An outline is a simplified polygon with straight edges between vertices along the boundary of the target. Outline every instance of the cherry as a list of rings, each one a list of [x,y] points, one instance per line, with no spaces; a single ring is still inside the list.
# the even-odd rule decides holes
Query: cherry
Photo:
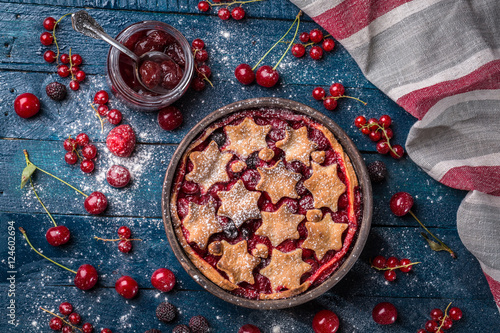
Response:
[[[198,38],[192,41],[192,47],[195,49],[200,50],[204,48],[205,46],[205,44],[203,40]]]
[[[205,65],[202,65],[197,68],[198,76],[203,79],[204,78],[209,78],[211,75],[211,70],[209,66]]]
[[[78,81],[76,80],[72,80],[69,85],[70,89],[74,90],[74,91],[78,90],[80,86]]]
[[[361,128],[365,125],[367,121],[365,117],[363,116],[359,116],[356,118],[355,119],[354,123],[356,127]]]
[[[323,104],[326,109],[332,111],[337,107],[337,100],[336,100],[333,98],[327,98],[323,100]]]
[[[428,320],[425,325],[425,329],[429,332],[433,333],[437,332],[438,326],[437,322],[433,320]]]
[[[112,124],[114,125],[118,125],[122,120],[122,114],[119,110],[115,109],[110,109],[107,115],[107,117],[108,121]]]
[[[384,272],[384,277],[387,281],[391,282],[395,280],[397,276],[395,271],[391,270],[387,270],[385,271]]]
[[[238,333],[261,333],[261,331],[257,326],[250,324],[246,324],[239,328]]]
[[[304,56],[306,50],[305,49],[304,45],[300,44],[294,44],[291,49],[292,54],[296,57],[299,58],[303,56]]]
[[[75,76],[76,80],[78,80],[80,82],[84,81],[84,80],[86,76],[85,72],[81,70],[80,70],[76,72]]]
[[[398,159],[402,158],[402,157],[404,154],[404,148],[400,145],[395,145],[392,147],[392,151],[391,149],[390,154],[393,158]]]
[[[399,260],[395,257],[392,256],[388,258],[386,262],[386,266],[390,268],[394,268],[394,267],[398,266],[399,262]]]
[[[57,331],[61,330],[63,325],[63,321],[61,319],[57,317],[54,317],[50,320],[49,325],[49,326],[52,330]]]
[[[117,280],[115,284],[115,289],[119,295],[120,294],[123,297],[127,299],[131,299],[135,297],[137,294],[139,290],[138,284],[137,283],[134,279],[129,276],[123,276]]]
[[[339,97],[344,95],[345,91],[345,89],[343,85],[339,83],[333,83],[330,87],[329,89],[330,93],[333,97]]]
[[[86,211],[91,214],[96,215],[102,213],[107,207],[107,199],[105,195],[102,193],[97,191],[92,193],[85,199],[84,206]]]
[[[108,102],[109,98],[109,96],[107,92],[103,90],[101,90],[97,92],[94,97],[94,103],[97,104],[101,104],[99,105],[105,104]]]
[[[203,12],[207,12],[210,8],[210,6],[208,2],[206,1],[200,1],[198,4],[198,9]]]
[[[73,54],[71,57],[71,62],[73,66],[78,66],[82,64],[82,57],[78,54]]]
[[[68,302],[64,302],[59,305],[59,312],[64,315],[68,315],[72,313],[73,311],[73,306]]]
[[[307,43],[309,41],[310,37],[310,35],[306,32],[304,32],[299,35],[299,40],[303,43]]]
[[[69,320],[72,324],[76,325],[80,324],[81,320],[81,316],[77,313],[71,313],[68,318]]]
[[[48,17],[44,19],[43,24],[44,28],[49,31],[51,31],[53,30],[56,23],[56,20],[52,17]]]
[[[88,323],[84,323],[86,324],[83,324],[82,329],[83,333],[91,333],[93,332],[93,328],[92,324]]]
[[[315,333],[334,333],[338,331],[339,325],[339,319],[337,315],[333,312],[328,310],[321,310],[313,317],[312,327]]]
[[[255,74],[250,65],[246,64],[242,64],[238,65],[235,70],[235,76],[237,80],[241,83],[245,85],[248,85],[252,83],[255,79]]]
[[[169,269],[165,268],[160,268],[155,271],[151,277],[151,284],[157,289],[163,292],[168,292],[173,289],[174,285],[175,285],[176,281],[175,275]]]
[[[85,173],[90,173],[94,170],[95,166],[94,162],[92,160],[84,159],[80,164],[80,169]]]
[[[220,8],[218,11],[218,17],[222,20],[227,20],[231,17],[231,13],[230,13],[229,9],[225,8]]]
[[[322,46],[325,51],[330,52],[334,49],[335,43],[333,39],[328,38],[323,41]]]
[[[208,51],[204,49],[200,50],[196,50],[195,57],[196,60],[200,62],[204,62],[208,60],[209,54],[208,56]]]
[[[159,111],[157,118],[159,126],[163,129],[170,131],[175,129],[181,125],[183,121],[183,116],[179,109],[174,106],[167,106]]]
[[[29,118],[33,116],[39,112],[40,108],[40,102],[38,98],[34,94],[28,93],[23,93],[16,97],[14,104],[14,109],[17,115],[23,118]]]
[[[98,279],[98,275],[96,270],[93,266],[88,264],[85,264],[80,266],[74,279],[74,283],[76,287],[82,290],[88,290],[94,287]]]
[[[449,316],[452,320],[457,321],[461,319],[463,314],[461,309],[457,307],[452,307],[449,312]]]
[[[312,46],[309,52],[309,54],[313,60],[319,60],[322,58],[323,54],[323,50],[321,47],[317,46]]]
[[[323,38],[323,33],[318,29],[314,29],[310,31],[309,36],[311,41],[315,43],[320,43]]]
[[[118,247],[119,251],[123,253],[127,253],[131,251],[132,247],[132,243],[129,241],[125,240],[121,240],[118,245]]]
[[[317,100],[321,100],[323,99],[325,95],[325,91],[324,89],[320,87],[317,87],[313,89],[312,93],[312,97]]]
[[[106,179],[109,185],[116,188],[122,188],[126,186],[130,181],[131,175],[130,177],[130,173],[128,169],[122,166],[118,165],[112,165],[106,174]]]
[[[125,226],[121,226],[118,230],[117,233],[121,239],[129,239],[131,236],[131,231],[129,227]]]
[[[130,125],[119,125],[110,131],[106,139],[106,145],[110,152],[119,157],[127,157],[131,155],[134,149],[136,140],[134,132]]]
[[[385,325],[392,324],[396,321],[397,317],[397,310],[394,305],[388,302],[384,302],[377,304],[374,308],[372,312],[372,317],[375,322],[381,325]]]
[[[381,256],[376,256],[372,261],[372,266],[376,267],[381,269],[386,267],[386,261],[385,257]]]
[[[97,149],[95,145],[91,144],[88,144],[84,146],[82,150],[82,154],[85,158],[90,159],[91,159],[95,158],[97,153]]]
[[[382,115],[379,119],[378,121],[379,125],[385,128],[388,128],[391,124],[392,120],[390,116],[388,115]]]
[[[56,56],[55,52],[51,50],[47,50],[44,54],[43,56],[45,61],[49,63],[52,63],[56,60]]]
[[[236,20],[240,20],[244,18],[245,16],[245,12],[243,8],[241,7],[235,7],[231,12],[231,16]]]
[[[377,142],[376,147],[377,152],[380,154],[384,155],[388,153],[389,153],[390,149],[388,142],[384,140],[380,140],[382,141]],[[372,133],[371,131],[370,134]]]
[[[59,246],[65,244],[69,241],[70,237],[70,232],[68,228],[64,226],[54,226],[47,230],[46,237],[48,243],[53,246]]]
[[[413,265],[409,265],[411,262],[409,259],[405,258],[400,260],[399,265],[402,266],[408,265],[410,266],[405,267],[401,267],[400,270],[401,271],[405,273],[407,273],[411,271],[413,267]]]
[[[390,202],[390,208],[394,215],[399,216],[403,216],[407,214],[410,210],[412,207],[414,203],[413,198],[409,193],[405,192],[398,192],[391,197]]]
[[[43,32],[40,36],[40,41],[43,45],[47,46],[52,44],[53,42],[53,37],[52,33],[47,32]]]
[[[60,59],[60,61],[64,64],[68,64],[70,62],[70,58],[68,54],[61,54]]]
[[[259,68],[256,73],[256,82],[260,85],[267,88],[273,87],[278,81],[279,79],[279,73],[274,69],[271,66],[265,65]]]
[[[98,109],[97,110],[100,116],[107,117],[107,115],[109,111],[109,109],[107,105],[99,105]]]

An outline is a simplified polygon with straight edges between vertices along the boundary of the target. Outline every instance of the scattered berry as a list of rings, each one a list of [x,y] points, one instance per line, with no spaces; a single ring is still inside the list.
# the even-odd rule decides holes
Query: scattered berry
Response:
[[[134,150],[136,138],[133,129],[128,125],[121,125],[116,127],[109,132],[106,140],[106,144],[111,153],[119,157],[127,157],[131,155],[133,150]]]
[[[403,216],[407,214],[410,210],[412,207],[414,203],[413,198],[409,193],[405,192],[398,192],[391,197],[390,202],[390,208],[394,215],[399,216]]]
[[[81,70],[78,70],[75,75],[76,80],[80,82],[84,81],[86,76],[85,72]]]
[[[209,54],[208,56],[208,51],[204,49],[200,50],[196,50],[195,57],[196,60],[200,62],[206,62],[208,60]]]
[[[363,116],[358,116],[355,120],[354,124],[355,124],[356,127],[361,128],[367,123],[367,121],[365,117]]]
[[[330,86],[329,90],[330,94],[334,97],[340,97],[344,95],[345,91],[345,89],[343,85],[339,83],[334,83]]]
[[[325,51],[330,52],[334,49],[335,43],[333,39],[328,38],[323,41],[322,46]]]
[[[60,61],[64,64],[68,64],[70,62],[70,58],[68,54],[61,54],[60,57]]]
[[[457,321],[461,319],[463,315],[462,311],[461,309],[457,307],[454,307],[450,309],[449,314],[450,318],[455,321]]]
[[[84,146],[82,150],[82,155],[87,159],[93,159],[96,157],[97,153],[97,149],[95,145],[92,144],[88,144]]]
[[[425,325],[425,330],[426,328],[427,332],[437,332],[438,326],[437,322],[433,320],[428,320]]]
[[[107,207],[107,200],[106,196],[102,193],[97,191],[92,193],[85,199],[84,206],[86,211],[91,214],[96,215],[102,213]]]
[[[82,57],[78,54],[73,54],[71,57],[71,62],[73,66],[78,66],[82,64]]]
[[[72,80],[69,85],[71,90],[75,91],[79,89],[80,85],[79,86],[79,81],[75,80]]]
[[[131,236],[131,231],[129,227],[125,226],[121,226],[118,230],[117,232],[118,236],[122,239],[129,239]]]
[[[74,151],[76,148],[76,141],[70,137],[63,142],[64,149],[67,151]]]
[[[163,292],[168,292],[173,289],[174,286],[176,282],[175,276],[169,269],[165,268],[158,268],[153,274],[151,278],[151,282],[153,286],[154,287],[159,290]]]
[[[402,146],[400,145],[394,145],[391,150],[390,153],[391,156],[396,159],[400,159],[404,154],[404,150]]]
[[[299,35],[299,40],[303,43],[307,43],[309,41],[310,37],[308,33],[306,32],[304,32]]]
[[[172,321],[176,316],[177,314],[177,310],[174,305],[170,304],[172,303],[163,302],[157,306],[156,311],[156,315],[158,319],[162,321],[167,323]]]
[[[64,226],[60,225],[61,226],[56,226],[52,227],[47,231],[46,235],[46,239],[49,244],[53,246],[59,246],[65,244],[69,241],[70,237],[70,232],[68,228]]]
[[[314,316],[312,324],[313,329],[315,333],[334,333],[338,331],[339,327],[339,319],[337,315],[333,312],[328,310],[321,310]]]
[[[392,120],[390,116],[388,115],[382,115],[379,119],[378,121],[380,125],[381,126],[385,128],[389,128],[392,122]]]
[[[192,80],[191,85],[192,89],[196,91],[202,91],[206,88],[206,84],[204,80],[203,79],[199,77],[196,77]]]
[[[211,70],[209,66],[205,65],[202,65],[197,68],[198,76],[203,79],[204,78],[209,78],[211,75]]]
[[[327,98],[323,100],[323,104],[324,106],[327,110],[332,111],[337,107],[337,100],[334,98]]]
[[[382,269],[386,267],[386,259],[382,256],[376,256],[372,261],[372,266],[376,268]]]
[[[261,331],[257,326],[250,324],[245,324],[247,325],[243,325],[238,331],[238,333],[261,333]]]
[[[84,323],[86,324],[83,324],[82,329],[83,333],[91,333],[93,332],[93,328],[92,324],[88,323]]]
[[[109,185],[116,188],[120,188],[124,187],[129,183],[131,178],[130,173],[128,169],[122,166],[118,165],[112,165],[106,174],[106,179]]]
[[[164,108],[159,111],[157,119],[159,124],[162,129],[170,131],[175,129],[181,125],[183,121],[183,116],[179,109],[173,106],[169,106]]]
[[[83,147],[89,143],[89,138],[87,134],[85,133],[81,133],[77,135],[75,140],[77,145],[81,147]]]
[[[387,281],[391,282],[395,280],[397,276],[395,271],[393,270],[386,270],[384,273],[384,277]]]
[[[205,333],[209,332],[210,327],[208,322],[206,318],[200,315],[191,318],[189,322],[189,326],[192,332],[193,333]]]
[[[314,29],[310,31],[309,36],[311,41],[315,43],[318,43],[322,41],[323,37],[323,33],[318,29]]]
[[[92,266],[88,264],[85,264],[80,266],[74,279],[74,283],[76,287],[82,290],[88,290],[94,287],[98,279],[98,275],[96,269]]]
[[[46,93],[50,98],[54,100],[59,101],[63,100],[66,97],[67,93],[66,86],[58,82],[52,82],[46,86]]]
[[[29,118],[35,115],[39,112],[40,108],[40,102],[38,98],[34,94],[28,93],[23,93],[16,97],[14,104],[14,109],[17,115],[23,118]]]
[[[129,276],[123,276],[117,280],[115,284],[115,290],[123,297],[127,299],[131,299],[135,297],[137,294],[139,290],[138,284],[137,283],[134,279]]]
[[[372,312],[372,317],[375,322],[381,325],[387,325],[392,324],[396,321],[397,317],[397,310],[394,305],[388,302],[384,302],[377,304],[374,308]]]
[[[259,68],[256,73],[256,82],[261,86],[268,88],[273,87],[278,82],[279,78],[279,73],[274,69],[271,66],[265,65]]]
[[[107,117],[109,110],[108,106],[106,105],[99,105],[99,108],[98,106],[97,110],[100,116],[105,117]]]
[[[249,64],[241,64],[236,67],[235,72],[235,76],[237,80],[241,83],[245,85],[248,85],[252,83],[255,79],[255,74]]]
[[[405,258],[403,259],[401,259],[399,263],[399,266],[403,266],[404,267],[400,267],[400,271],[406,273],[410,272],[413,268],[413,265],[409,265],[411,264],[411,261],[409,259]]]
[[[201,39],[198,38],[193,40],[192,45],[193,48],[199,50],[204,49],[205,45],[204,41]]]

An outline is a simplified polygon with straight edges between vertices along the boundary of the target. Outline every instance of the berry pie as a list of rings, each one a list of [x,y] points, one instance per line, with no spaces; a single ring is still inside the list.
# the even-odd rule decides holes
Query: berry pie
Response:
[[[350,250],[362,217],[362,200],[357,178],[349,158],[331,132],[321,124],[305,115],[279,109],[259,109],[235,113],[213,124],[188,146],[177,167],[170,199],[171,215],[176,236],[190,260],[206,277],[220,287],[238,296],[254,299],[279,299],[295,296],[321,284],[342,264]]]

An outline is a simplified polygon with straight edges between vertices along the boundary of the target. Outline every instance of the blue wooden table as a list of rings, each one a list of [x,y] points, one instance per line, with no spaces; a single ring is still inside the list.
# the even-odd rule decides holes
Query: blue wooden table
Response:
[[[109,327],[115,332],[143,332],[154,327],[168,333],[176,324],[185,323],[194,315],[205,315],[215,332],[235,332],[246,323],[256,324],[264,332],[312,332],[311,324],[314,313],[328,308],[340,316],[341,332],[416,332],[429,318],[429,311],[436,307],[444,309],[449,302],[463,309],[464,317],[450,332],[499,332],[500,317],[478,263],[460,242],[455,225],[456,210],[465,193],[445,187],[428,176],[406,157],[398,161],[376,153],[374,145],[353,126],[355,116],[377,117],[387,113],[394,119],[394,143],[404,144],[409,129],[415,120],[366,80],[355,63],[339,44],[320,61],[288,55],[280,67],[281,83],[271,90],[256,85],[243,87],[234,79],[233,70],[241,62],[253,64],[288,28],[299,10],[286,0],[271,0],[246,5],[247,19],[222,21],[214,13],[200,13],[196,7],[197,1],[124,0],[120,1],[52,0],[0,0],[0,251],[1,258],[0,281],[0,332],[48,332],[49,315],[39,310],[40,306],[55,311],[62,300],[71,302],[84,319],[99,329]],[[229,304],[206,292],[185,273],[170,250],[163,227],[160,205],[162,180],[171,156],[182,138],[196,123],[213,110],[234,101],[261,96],[275,96],[296,100],[316,108],[336,121],[353,139],[367,162],[383,160],[389,169],[388,180],[373,187],[375,205],[372,230],[362,256],[344,279],[322,297],[298,307],[279,311],[255,311]],[[45,95],[45,86],[52,81],[70,82],[57,76],[55,65],[45,63],[42,56],[47,48],[39,43],[43,18],[50,16],[57,17],[90,6],[89,11],[112,36],[133,22],[158,19],[174,26],[190,40],[201,38],[205,40],[210,56],[214,87],[199,93],[190,91],[175,104],[184,112],[184,125],[169,133],[159,128],[155,113],[142,113],[129,110],[112,97],[111,106],[123,111],[124,121],[136,130],[138,142],[134,154],[128,159],[117,159],[107,151],[104,142],[111,125],[107,124],[103,132],[89,104],[97,90],[106,89],[105,65],[108,44],[81,36],[72,30],[69,17],[61,22],[57,36],[63,51],[82,54],[87,78],[77,93],[69,90],[69,97],[63,102],[53,102]],[[47,244],[44,236],[51,223],[29,186],[20,190],[20,176],[25,164],[23,149],[27,149],[33,162],[78,186],[88,193],[98,190],[108,195],[109,207],[102,216],[90,216],[83,210],[83,197],[44,174],[37,172],[33,178],[37,191],[58,223],[68,226],[73,237],[68,245],[56,248]],[[93,264],[101,274],[98,286],[89,292],[83,292],[72,285],[72,274],[53,265],[36,255],[26,244],[18,231],[15,237],[15,253],[8,253],[8,225],[26,228],[33,244],[46,255],[73,269],[85,263]],[[405,190],[416,198],[415,212],[427,226],[456,251],[458,259],[454,260],[445,252],[436,253],[429,249],[416,222],[409,217],[398,218],[391,213],[388,204],[391,194]],[[90,176],[64,162],[63,139],[85,131],[99,149],[96,169]],[[423,262],[407,274],[399,273],[396,281],[387,283],[380,272],[370,268],[370,259],[379,254]],[[310,96],[315,86],[327,87],[333,82],[342,82],[347,88],[347,93],[368,102],[367,106],[352,100],[341,100],[336,111],[330,112]],[[15,114],[12,106],[16,95],[29,91],[40,97],[43,110],[32,119],[22,119]],[[127,225],[141,242],[135,242],[131,253],[125,255],[117,250],[116,243],[97,242],[93,237],[114,238],[120,225]],[[129,167],[133,178],[131,185],[123,189],[112,189],[105,181],[105,171],[115,162]],[[396,324],[383,327],[371,320],[371,310],[380,301],[392,302],[400,312]],[[167,267],[175,273],[178,283],[173,291],[161,294],[149,282],[152,272],[159,267]],[[139,297],[126,301],[114,291],[114,282],[123,274],[132,276],[140,285]],[[161,324],[155,317],[155,307],[164,300],[171,302],[181,311],[174,324]],[[308,31],[318,26],[305,17],[299,31]],[[277,51],[265,61],[272,66],[280,57]],[[15,256],[14,268],[8,268],[8,255]],[[8,313],[13,313],[16,327],[8,323]],[[13,299],[15,310],[6,309]]]

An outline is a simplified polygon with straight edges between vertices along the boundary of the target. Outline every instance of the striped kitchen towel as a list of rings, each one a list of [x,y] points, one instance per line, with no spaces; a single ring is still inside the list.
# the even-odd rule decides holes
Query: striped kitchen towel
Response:
[[[392,99],[418,119],[410,131],[406,144],[407,155],[433,178],[446,185],[456,188],[470,191],[461,204],[457,213],[457,228],[463,244],[478,258],[500,311],[500,0],[291,0],[342,44],[356,61],[367,78]]]

